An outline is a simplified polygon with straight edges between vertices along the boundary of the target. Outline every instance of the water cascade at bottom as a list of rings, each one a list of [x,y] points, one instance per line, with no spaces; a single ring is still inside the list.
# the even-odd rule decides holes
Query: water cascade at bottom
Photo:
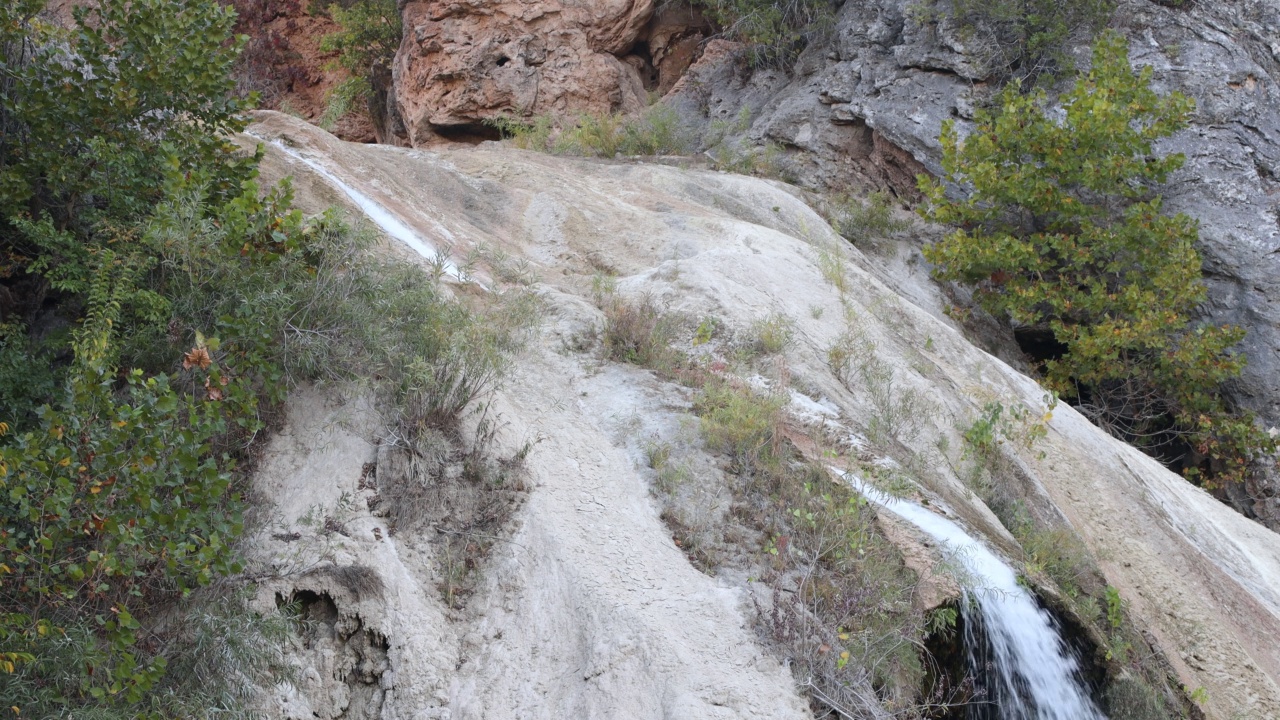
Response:
[[[1018,583],[1015,571],[981,542],[967,534],[959,525],[912,502],[891,497],[862,482],[859,478],[833,468],[871,502],[906,520],[942,544],[962,570],[961,579],[966,596],[962,605],[967,632],[977,625],[986,630],[988,657],[982,658],[979,638],[966,637],[970,673],[987,678],[988,702],[994,704],[1000,720],[1106,720],[1081,679],[1080,663],[1060,634],[1051,615],[1039,606],[1031,593]]]

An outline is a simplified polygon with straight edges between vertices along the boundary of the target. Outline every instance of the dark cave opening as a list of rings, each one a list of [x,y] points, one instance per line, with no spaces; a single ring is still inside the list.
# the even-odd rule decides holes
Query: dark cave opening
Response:
[[[1110,434],[1136,447],[1162,463],[1172,471],[1181,474],[1190,467],[1197,467],[1211,474],[1212,470],[1178,430],[1171,416],[1166,412],[1153,412],[1128,399],[1124,390],[1118,383],[1116,387],[1094,387],[1078,384],[1076,396],[1062,398]],[[1014,338],[1019,348],[1032,365],[1042,369],[1045,362],[1060,359],[1067,354],[1068,346],[1057,339],[1050,328],[1035,326],[1021,326],[1013,329]]]
[[[483,122],[476,122],[453,125],[435,125],[431,127],[432,132],[442,139],[453,142],[476,145],[486,141],[496,141],[501,139],[501,134],[498,128]]]

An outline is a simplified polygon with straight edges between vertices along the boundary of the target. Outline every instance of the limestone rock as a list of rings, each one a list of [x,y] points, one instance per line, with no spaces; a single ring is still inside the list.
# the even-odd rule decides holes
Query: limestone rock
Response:
[[[288,533],[267,528],[254,544],[282,573],[269,590],[307,600],[322,632],[301,659],[320,679],[303,697],[282,697],[283,717],[334,716],[330,708],[380,706],[384,718],[797,718],[811,716],[787,671],[751,630],[750,583],[698,573],[673,541],[651,497],[645,443],[685,432],[687,391],[642,368],[607,362],[572,338],[603,323],[591,297],[601,266],[616,274],[619,294],[649,295],[686,317],[714,316],[735,329],[775,312],[794,322],[794,341],[782,352],[793,389],[788,411],[797,430],[847,438],[877,412],[872,392],[834,377],[825,351],[855,327],[893,374],[893,389],[930,399],[916,433],[900,438],[902,450],[927,461],[917,480],[931,507],[957,520],[1011,558],[1017,543],[958,475],[964,428],[992,400],[1043,411],[1043,391],[1035,382],[969,343],[943,316],[937,288],[918,270],[890,280],[917,290],[891,289],[866,257],[843,241],[791,186],[748,177],[641,163],[601,162],[518,151],[498,145],[416,152],[343,143],[297,119],[265,112],[251,131],[272,143],[262,166],[265,182],[295,174],[298,203],[312,212],[337,203],[359,212],[332,183],[340,177],[437,247],[449,241],[461,255],[481,245],[528,262],[530,278],[547,304],[543,326],[494,400],[508,452],[537,437],[526,458],[528,499],[494,553],[475,597],[461,616],[443,607],[431,587],[432,551],[421,528],[396,532],[358,501],[370,491],[363,468],[377,456],[357,409],[298,395],[288,428],[267,450],[256,486]],[[1097,555],[1106,580],[1129,605],[1137,625],[1163,651],[1179,686],[1205,689],[1201,710],[1209,719],[1280,717],[1280,539],[1061,405],[1044,420],[1045,435],[1029,450],[1014,442],[1019,479]],[[339,506],[344,532],[327,535],[291,520]],[[844,292],[824,278],[824,252],[847,272]],[[920,602],[938,602],[949,590],[939,586]]]

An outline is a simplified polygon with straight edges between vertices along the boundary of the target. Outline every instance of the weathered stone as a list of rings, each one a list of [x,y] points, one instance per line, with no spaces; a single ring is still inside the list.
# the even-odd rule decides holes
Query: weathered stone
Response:
[[[619,59],[635,45],[653,12],[653,0],[545,0],[541,2],[487,2],[464,0],[446,3],[414,0],[402,7],[405,35],[393,69],[397,103],[413,145],[422,145],[439,133],[474,128],[480,121],[506,115],[628,111],[642,107],[646,93],[637,68]]]
[[[655,90],[661,94],[667,93],[684,74],[696,58],[700,46],[712,30],[710,23],[697,9],[681,4],[665,4],[655,14],[647,30],[647,49],[656,74]]]
[[[1280,305],[1273,301],[1280,295],[1280,124],[1280,42],[1280,2],[1195,3],[1178,10],[1142,0],[1124,0],[1113,24],[1130,38],[1133,65],[1152,67],[1157,90],[1181,90],[1199,103],[1192,127],[1158,146],[1162,152],[1184,152],[1188,162],[1164,190],[1166,209],[1198,218],[1209,297],[1200,317],[1207,321],[1238,324],[1249,332],[1241,347],[1249,365],[1232,390],[1232,400],[1256,412],[1270,426],[1280,425]],[[690,71],[692,81],[677,86],[673,102],[688,117],[722,118],[748,107],[753,120],[746,139],[759,143],[777,141],[792,150],[789,169],[804,185],[832,188],[872,184],[903,194],[914,192],[908,171],[886,168],[884,150],[892,146],[935,175],[941,172],[939,134],[943,121],[956,118],[962,131],[996,86],[986,81],[981,48],[969,47],[943,14],[911,13],[912,0],[871,0],[843,5],[830,39],[805,51],[791,77],[779,78],[775,70],[750,71],[726,54],[706,55]],[[1280,526],[1275,497],[1280,484],[1263,479],[1238,505],[1274,526]],[[1072,48],[1075,57],[1087,59],[1087,47]],[[867,151],[868,129],[880,142]]]
[[[772,312],[789,319],[797,339],[778,354],[791,386],[785,437],[804,453],[858,447],[852,468],[900,467],[892,456],[921,459],[914,494],[1006,555],[1017,558],[1016,541],[964,481],[963,430],[991,401],[1044,413],[1043,391],[1035,382],[970,344],[944,317],[937,288],[919,271],[903,270],[884,285],[876,262],[844,242],[792,187],[755,178],[650,164],[553,157],[492,144],[419,153],[342,143],[294,118],[264,112],[241,144],[272,138],[262,169],[265,182],[293,174],[299,205],[311,212],[336,204],[360,212],[332,182],[341,177],[432,244],[452,243],[459,258],[478,246],[528,261],[528,272],[546,303],[540,326],[490,405],[504,424],[491,449],[499,457],[521,451],[528,498],[481,568],[484,578],[462,614],[444,605],[435,588],[444,557],[433,552],[434,524],[393,528],[359,502],[382,490],[388,462],[367,482],[378,418],[370,404],[326,402],[319,391],[294,393],[285,429],[266,447],[254,484],[270,522],[246,541],[253,564],[277,563],[279,577],[262,581],[261,602],[274,609],[274,594],[333,600],[310,614],[347,641],[317,643],[321,652],[291,652],[305,680],[270,718],[336,717],[341,704],[382,696],[385,718],[812,718],[812,712],[768,642],[757,641],[752,621],[769,619],[765,569],[699,573],[660,518],[645,449],[689,436],[688,388],[633,365],[605,361],[579,338],[605,321],[592,296],[601,266],[616,271],[619,297],[651,296],[681,316],[719,318],[728,328],[746,328]],[[1099,582],[1116,589],[1137,626],[1167,660],[1174,687],[1204,688],[1199,710],[1209,719],[1280,717],[1280,536],[1241,516],[1067,407],[1057,407],[1032,448],[1010,441],[1000,451],[1008,482],[1033,516],[1077,535],[1099,559]],[[853,331],[892,372],[894,393],[929,398],[917,432],[899,436],[889,454],[855,441],[883,408],[866,384],[836,377],[824,352]],[[940,568],[937,544],[888,531],[923,582],[916,599],[927,608],[955,592],[931,572]],[[716,459],[692,447],[692,463],[689,485],[715,483]],[[301,521],[314,509],[323,517],[342,504],[344,536]],[[847,288],[837,289],[815,259],[825,249],[846,272]],[[856,708],[857,717],[886,718],[890,713],[873,701]],[[497,286],[500,276],[480,265],[476,277]],[[764,559],[756,537],[743,557]]]

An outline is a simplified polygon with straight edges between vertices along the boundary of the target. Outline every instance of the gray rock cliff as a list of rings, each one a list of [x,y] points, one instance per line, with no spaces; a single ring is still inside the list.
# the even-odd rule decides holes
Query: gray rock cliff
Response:
[[[1256,412],[1267,426],[1280,425],[1280,307],[1274,301],[1280,290],[1280,74],[1280,1],[1196,2],[1186,9],[1169,8],[1146,0],[1121,1],[1111,24],[1129,37],[1134,66],[1151,66],[1158,91],[1180,91],[1198,102],[1192,127],[1160,144],[1160,151],[1184,153],[1188,161],[1164,191],[1167,209],[1194,217],[1201,223],[1201,250],[1210,295],[1201,313],[1205,321],[1237,324],[1249,332],[1241,347],[1249,365],[1232,389],[1235,402]],[[861,0],[844,3],[829,39],[807,49],[790,73],[747,69],[728,52],[707,53],[676,90],[674,100],[686,114],[728,118],[745,106],[753,111],[749,139],[779,143],[792,150],[791,171],[805,184],[834,188],[878,185],[910,198],[918,170],[940,173],[939,131],[947,118],[964,124],[1000,84],[984,69],[983,48],[971,45],[944,13],[919,13],[917,0]],[[1273,526],[1280,522],[1280,485],[1271,478],[1246,489],[1234,503]],[[1071,48],[1077,58],[1087,58],[1087,45]]]

